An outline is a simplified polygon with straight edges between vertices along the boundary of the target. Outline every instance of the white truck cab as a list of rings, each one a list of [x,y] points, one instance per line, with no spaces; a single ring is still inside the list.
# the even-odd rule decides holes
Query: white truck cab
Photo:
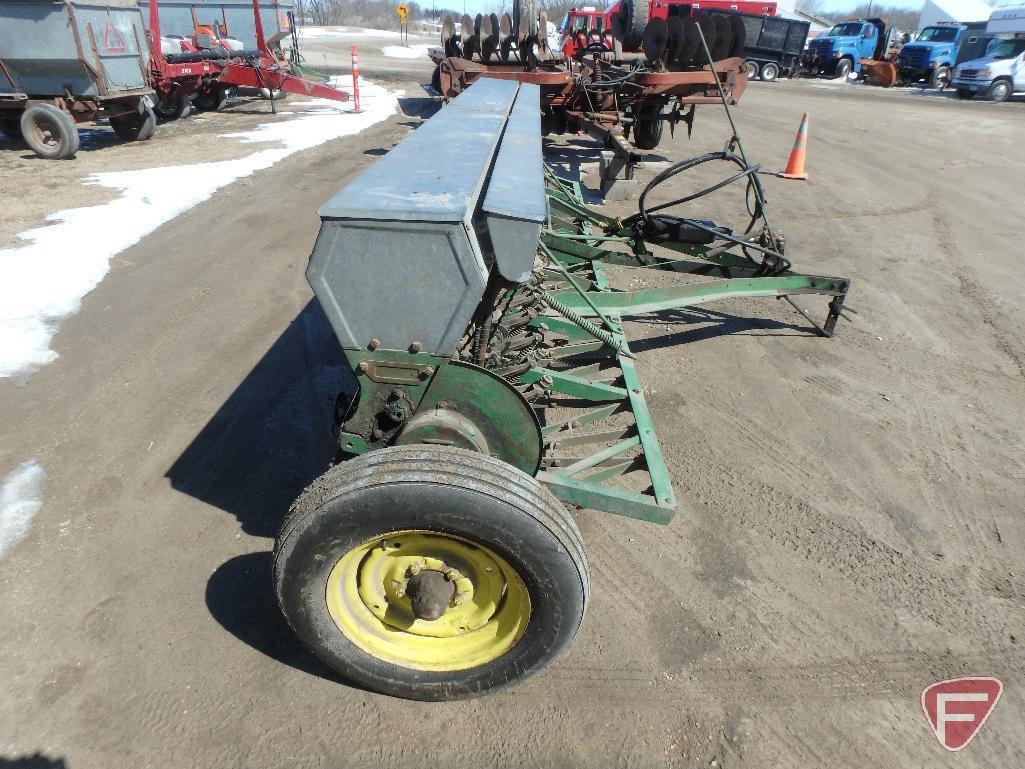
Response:
[[[980,93],[997,102],[1007,101],[1013,94],[1025,93],[1025,6],[994,9],[986,28],[986,35],[993,37],[983,57],[960,63],[951,82],[959,97],[969,99]]]

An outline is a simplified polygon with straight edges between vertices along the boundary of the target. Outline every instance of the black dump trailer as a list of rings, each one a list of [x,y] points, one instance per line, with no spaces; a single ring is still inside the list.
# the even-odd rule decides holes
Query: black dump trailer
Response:
[[[780,76],[791,77],[796,75],[809,32],[810,23],[806,21],[731,11],[716,11],[716,13],[739,16],[742,20],[746,31],[746,41],[740,55],[747,60],[749,79],[760,78],[765,81],[774,81]]]

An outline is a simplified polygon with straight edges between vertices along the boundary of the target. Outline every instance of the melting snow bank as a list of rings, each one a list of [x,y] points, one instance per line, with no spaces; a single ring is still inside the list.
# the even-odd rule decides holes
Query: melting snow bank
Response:
[[[104,205],[64,210],[47,216],[54,224],[18,234],[31,244],[20,248],[0,250],[0,377],[24,378],[58,357],[49,345],[61,322],[79,309],[81,299],[99,284],[109,270],[109,260],[166,222],[207,199],[220,188],[270,166],[295,153],[339,137],[355,134],[395,113],[398,94],[365,81],[360,83],[362,113],[350,112],[351,104],[319,99],[303,103],[316,106],[292,118],[259,126],[253,131],[226,135],[247,142],[281,142],[276,145],[234,160],[116,172],[90,174],[85,183],[118,189],[122,196]],[[351,91],[351,76],[336,79],[336,85]]]
[[[387,57],[407,59],[416,59],[425,57],[431,45],[415,45],[413,46],[386,46],[381,49],[382,54]]]
[[[5,553],[21,541],[27,533],[32,519],[42,504],[42,488],[45,477],[45,470],[33,460],[24,463],[6,477],[0,487],[0,560],[4,557]]]

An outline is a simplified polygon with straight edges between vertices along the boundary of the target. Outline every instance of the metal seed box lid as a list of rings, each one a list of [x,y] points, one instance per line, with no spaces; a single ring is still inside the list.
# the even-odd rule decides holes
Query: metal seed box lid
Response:
[[[508,121],[482,208],[488,213],[535,222],[545,222],[547,212],[541,142],[540,87],[534,84],[522,84]]]
[[[511,108],[518,86],[517,82],[481,79],[332,197],[317,211],[322,219],[362,219],[437,222],[469,222],[475,209],[507,116]]]

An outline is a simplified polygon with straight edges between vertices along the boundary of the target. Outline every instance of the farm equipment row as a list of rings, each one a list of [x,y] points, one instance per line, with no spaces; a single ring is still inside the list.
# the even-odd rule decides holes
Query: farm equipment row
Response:
[[[666,122],[673,129],[682,120],[691,130],[697,103],[737,103],[747,83],[747,66],[738,54],[744,46],[746,29],[740,17],[717,14],[652,19],[641,25],[633,16],[632,3],[621,3],[614,14],[611,35],[580,48],[572,57],[550,50],[535,30],[546,23],[543,13],[534,24],[525,13],[517,24],[507,15],[499,19],[479,16],[474,22],[464,15],[457,34],[453,17],[447,14],[443,22],[442,47],[428,52],[436,67],[431,84],[448,101],[482,78],[510,80],[539,85],[546,132],[565,132],[571,124],[600,136],[627,164],[636,157],[621,141],[630,137],[637,148],[648,151],[659,145]]]
[[[740,297],[825,298],[828,307],[817,332],[832,335],[849,288],[848,279],[797,273],[784,251],[784,239],[766,220],[757,166],[749,165],[736,132],[725,149],[669,166],[646,186],[635,214],[622,218],[603,216],[584,206],[577,183],[560,178],[542,162],[539,108],[543,90],[534,84],[484,77],[326,202],[306,274],[347,358],[345,382],[336,401],[334,427],[342,460],[305,490],[283,522],[274,550],[274,582],[280,606],[293,629],[320,658],[348,679],[373,690],[415,699],[442,700],[476,696],[513,685],[543,669],[565,650],[577,632],[588,601],[589,579],[582,538],[564,503],[663,524],[674,516],[677,502],[623,318]],[[749,208],[742,233],[678,209],[733,182],[745,184]],[[653,202],[664,183],[708,162],[730,166],[725,181],[667,202]],[[656,288],[616,290],[614,273],[620,266],[660,274]]]
[[[193,8],[194,34],[190,37],[161,37],[159,5],[155,0],[149,4],[147,31],[136,0],[15,0],[0,5],[0,130],[11,137],[21,137],[38,156],[55,159],[72,158],[80,144],[77,124],[107,119],[117,135],[124,140],[147,140],[154,135],[158,118],[173,119],[184,115],[193,103],[201,109],[219,109],[232,91],[242,86],[258,89],[272,97],[288,92],[345,102],[350,97],[344,92],[303,77],[296,63],[282,57],[278,43],[290,31],[280,31],[268,40],[264,36],[259,0],[253,0],[255,49],[245,50],[228,36],[227,18],[222,9],[220,20],[200,20]]]

